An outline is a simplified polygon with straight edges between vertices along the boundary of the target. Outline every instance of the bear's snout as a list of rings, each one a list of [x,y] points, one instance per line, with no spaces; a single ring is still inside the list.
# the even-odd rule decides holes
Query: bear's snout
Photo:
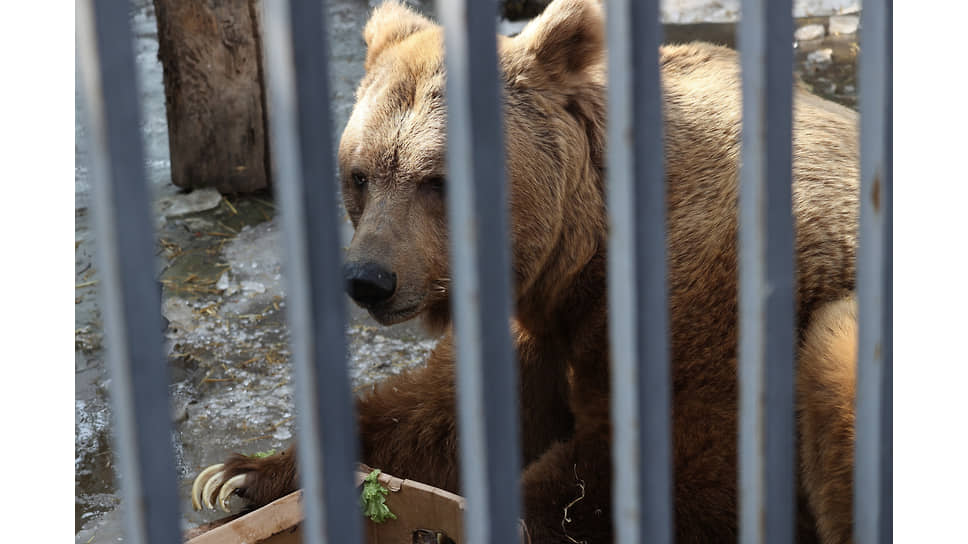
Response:
[[[382,265],[372,262],[351,262],[345,264],[342,269],[347,293],[353,300],[361,306],[368,308],[378,305],[390,299],[396,290],[396,274],[388,270]]]

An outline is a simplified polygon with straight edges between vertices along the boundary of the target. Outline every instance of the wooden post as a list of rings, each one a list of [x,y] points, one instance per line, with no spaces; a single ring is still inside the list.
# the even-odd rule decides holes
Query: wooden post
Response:
[[[163,66],[171,162],[172,183],[183,188],[215,187],[222,193],[247,193],[270,186],[270,171],[264,84],[261,51],[261,0],[153,0],[158,24],[159,58]]]
[[[501,2],[502,8],[501,15],[510,20],[515,20],[531,18],[539,15],[550,2],[552,0],[504,0]]]

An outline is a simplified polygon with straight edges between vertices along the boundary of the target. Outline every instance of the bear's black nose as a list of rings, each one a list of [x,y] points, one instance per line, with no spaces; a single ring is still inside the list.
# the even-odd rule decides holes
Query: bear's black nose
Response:
[[[347,263],[343,265],[343,272],[347,294],[362,307],[372,307],[386,301],[394,294],[396,285],[396,275],[377,263],[368,262],[366,263]]]

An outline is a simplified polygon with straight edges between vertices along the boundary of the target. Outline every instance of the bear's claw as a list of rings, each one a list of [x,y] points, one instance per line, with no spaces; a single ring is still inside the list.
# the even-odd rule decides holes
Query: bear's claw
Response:
[[[221,487],[218,498],[218,503],[224,512],[230,512],[227,503],[228,498],[238,489],[242,487],[246,478],[246,474],[238,474],[226,481]]]
[[[211,465],[199,473],[193,483],[191,496],[193,508],[197,511],[202,509],[202,505],[203,489],[209,481],[211,476],[221,472],[221,471],[225,464],[219,464]]]
[[[230,512],[227,503],[229,496],[244,485],[245,474],[238,474],[226,481],[225,477],[224,464],[220,463],[206,467],[196,478],[192,487],[192,505],[195,510],[202,510],[203,507],[214,510],[217,504],[223,511]],[[217,500],[215,504],[211,501],[217,493]]]

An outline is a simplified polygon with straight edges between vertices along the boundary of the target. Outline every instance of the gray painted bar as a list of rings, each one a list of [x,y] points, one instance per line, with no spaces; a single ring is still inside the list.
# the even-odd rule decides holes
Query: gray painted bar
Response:
[[[511,310],[510,257],[508,246],[508,209],[495,23],[498,5],[494,0],[439,1],[437,7],[444,25],[447,74],[448,134],[448,181],[447,192],[452,272],[454,280],[453,305],[458,351],[458,407],[462,486],[468,502],[465,521],[465,543],[518,542],[518,520],[521,504],[519,482],[521,460],[518,426],[517,371],[510,343],[509,319]]]
[[[854,540],[859,544],[892,542],[892,203],[892,0],[865,2],[862,17],[861,53],[859,59],[859,104],[861,115],[861,196],[857,286],[859,333],[856,414],[855,424],[856,434],[854,479]]]
[[[298,425],[300,433],[298,456],[305,515],[304,542],[361,542],[362,527],[352,473],[357,459],[357,436],[346,363],[345,328],[345,298],[340,263],[342,257],[330,125],[325,12],[323,2],[308,0],[264,2],[265,49],[271,114],[270,121],[272,152],[286,246],[287,307],[290,330]]]
[[[659,84],[658,51],[661,33],[657,1],[613,0],[606,4],[609,47],[609,94],[608,201],[610,214],[609,285],[623,285],[622,291],[609,289],[613,444],[613,520],[617,542],[671,542],[673,522],[671,440],[671,411],[665,217],[666,213],[662,119],[662,96]]]
[[[77,2],[76,36],[89,138],[94,199],[92,209],[97,247],[108,364],[111,378],[112,415],[116,423],[116,442],[126,542],[175,544],[182,540],[174,459],[171,442],[171,413],[168,398],[169,373],[163,350],[159,284],[155,278],[155,242],[149,192],[146,182],[140,126],[140,110],[135,74],[133,39],[129,26],[127,2],[89,1]]]
[[[793,288],[795,284],[791,185],[792,69],[792,9],[791,0],[744,0],[737,38],[741,51],[743,80],[743,133],[739,201],[739,277],[739,379],[740,399],[739,450],[740,542],[753,544],[793,542],[795,510],[794,321]]]

